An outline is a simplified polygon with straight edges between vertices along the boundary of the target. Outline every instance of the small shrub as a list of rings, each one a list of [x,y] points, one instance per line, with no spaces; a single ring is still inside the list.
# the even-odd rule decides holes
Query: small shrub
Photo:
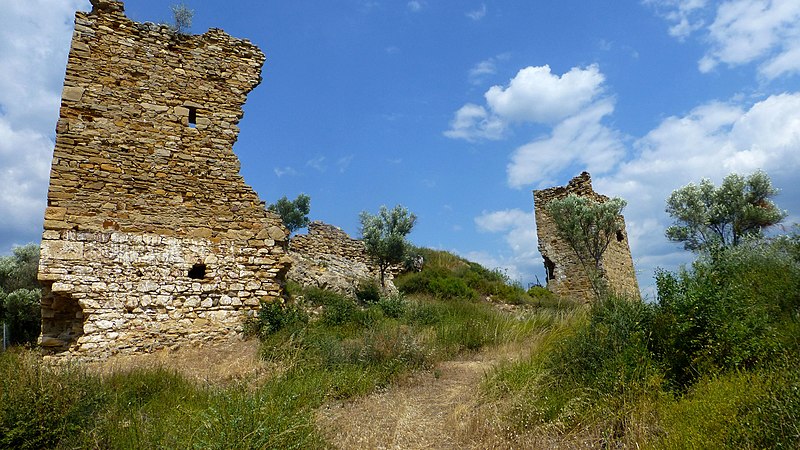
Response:
[[[269,302],[262,301],[260,309],[254,321],[249,321],[246,325],[245,334],[256,334],[263,337],[285,328],[308,323],[308,316],[303,309],[293,302],[285,302],[277,300]]]
[[[386,316],[390,318],[397,319],[403,316],[406,310],[406,304],[404,298],[400,293],[395,295],[387,296],[383,297],[378,301],[378,305]]]
[[[377,303],[381,297],[381,289],[378,281],[374,279],[366,279],[359,282],[355,292],[356,297],[362,305],[363,304],[368,305]]]
[[[324,324],[332,326],[341,325],[352,321],[360,310],[354,301],[345,297],[331,292],[330,295],[325,295],[325,299],[324,308],[321,319]]]
[[[780,247],[759,240],[705,255],[693,263],[691,270],[685,269],[675,273],[661,271],[656,274],[658,293],[658,311],[654,321],[652,349],[668,370],[668,376],[675,387],[684,388],[700,376],[722,370],[754,368],[788,350],[785,345],[792,340],[787,334],[800,306],[800,265]]]

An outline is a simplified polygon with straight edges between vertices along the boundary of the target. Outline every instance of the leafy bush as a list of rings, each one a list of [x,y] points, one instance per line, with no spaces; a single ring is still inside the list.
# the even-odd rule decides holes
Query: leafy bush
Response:
[[[684,387],[701,375],[722,370],[751,368],[770,360],[790,346],[792,337],[786,333],[788,323],[794,322],[800,309],[800,264],[780,246],[760,241],[750,242],[702,256],[693,264],[691,270],[682,270],[677,273],[658,272],[656,276],[658,291],[658,313],[654,321],[652,350],[665,365],[669,378],[675,386]]]
[[[441,299],[449,300],[454,299],[476,300],[482,297],[497,301],[514,304],[530,303],[531,299],[519,284],[511,282],[505,273],[500,270],[489,270],[476,263],[469,261],[447,252],[422,248],[418,250],[424,261],[423,270],[413,273],[406,273],[395,279],[395,285],[403,292],[407,294],[426,294]]]
[[[652,313],[652,306],[622,298],[608,298],[593,305],[590,311],[574,309],[572,319],[554,330],[529,359],[513,363],[501,368],[491,380],[489,386],[494,394],[511,398],[503,407],[507,412],[510,426],[517,431],[528,430],[540,427],[565,433],[576,428],[600,430],[604,444],[613,447],[623,442],[632,431],[627,417],[639,408],[643,401],[651,401],[659,397],[662,377],[658,365],[647,349],[648,326]]]
[[[50,448],[55,447],[67,436],[85,431],[97,410],[105,401],[104,392],[98,388],[97,382],[82,371],[72,367],[54,369],[46,366],[37,355],[31,352],[11,350],[0,354],[0,448],[31,449]]]
[[[380,300],[382,292],[378,281],[374,279],[368,279],[360,281],[355,292],[356,297],[361,304],[372,304],[376,303]]]
[[[11,344],[20,344],[35,343],[40,333],[41,320],[40,316],[41,288],[37,278],[39,255],[39,247],[33,243],[28,245],[14,248],[12,256],[0,257],[0,322],[5,322],[8,327],[8,337]]]
[[[255,320],[248,323],[247,328],[248,334],[256,334],[260,336],[265,336],[285,328],[307,323],[309,319],[305,311],[294,302],[275,301],[268,302],[262,301],[261,305]]]
[[[324,324],[333,326],[338,325],[342,325],[355,319],[360,310],[354,301],[341,295],[335,294],[325,296],[325,302],[321,320]]]
[[[381,309],[386,317],[397,319],[403,316],[406,311],[406,306],[404,297],[400,294],[382,297],[378,302],[378,305]]]
[[[19,288],[7,294],[0,290],[0,321],[5,321],[8,328],[9,341],[11,345],[30,343],[35,343],[40,333],[41,321],[41,291],[37,289],[31,289]]]

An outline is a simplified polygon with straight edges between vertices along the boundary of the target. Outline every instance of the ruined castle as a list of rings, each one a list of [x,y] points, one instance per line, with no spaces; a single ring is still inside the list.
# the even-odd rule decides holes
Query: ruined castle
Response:
[[[248,40],[235,39],[217,28],[197,36],[182,35],[163,25],[134,23],[125,16],[123,4],[117,0],[91,0],[92,12],[77,12],[62,96],[42,240],[39,278],[43,285],[41,346],[53,353],[100,357],[115,353],[134,353],[233,336],[241,331],[244,316],[258,308],[260,302],[281,298],[283,277],[291,264],[287,252],[288,233],[277,216],[266,211],[262,202],[239,174],[240,163],[232,150],[247,94],[260,83],[264,54]]]
[[[597,193],[592,189],[590,173],[584,172],[569,181],[568,185],[534,191],[535,217],[537,226],[538,248],[544,260],[548,289],[559,296],[580,301],[590,301],[594,296],[591,282],[580,262],[568,244],[558,236],[555,223],[546,210],[546,204],[555,199],[563,198],[571,194],[585,197],[598,202],[605,202],[609,198]],[[630,251],[624,218],[620,216],[619,227],[602,257],[603,275],[612,291],[637,298],[640,294]]]

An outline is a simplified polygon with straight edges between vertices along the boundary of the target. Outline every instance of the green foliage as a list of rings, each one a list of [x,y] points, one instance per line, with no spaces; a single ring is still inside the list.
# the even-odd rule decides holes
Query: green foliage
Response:
[[[605,292],[605,285],[602,270],[602,257],[611,241],[621,229],[620,217],[622,211],[626,205],[625,201],[619,198],[614,198],[601,202],[573,194],[569,195],[563,198],[551,200],[545,207],[548,214],[555,223],[558,236],[568,244],[580,262],[591,282],[597,299]]]
[[[383,312],[386,317],[396,319],[400,318],[406,313],[406,303],[404,297],[400,294],[395,295],[380,297],[377,303],[378,306]]]
[[[0,354],[0,448],[31,449],[52,448],[71,434],[83,432],[89,427],[94,415],[105,400],[105,393],[98,389],[98,382],[76,368],[68,366],[58,369],[45,366],[37,355],[24,351],[11,350]]]
[[[659,272],[657,278],[659,311],[654,323],[653,351],[664,361],[670,380],[678,386],[685,386],[700,375],[721,370],[752,368],[771,359],[792,345],[787,324],[795,321],[800,310],[800,263],[780,245],[757,240],[750,240],[738,246],[701,256],[692,266],[692,270],[682,270],[677,273]]]
[[[666,212],[677,222],[666,230],[666,235],[670,240],[683,243],[687,250],[699,251],[715,246],[726,246],[737,245],[747,236],[762,236],[762,230],[778,223],[786,217],[786,213],[778,208],[771,200],[778,192],[765,172],[759,170],[746,177],[736,174],[727,175],[718,189],[709,179],[703,179],[698,186],[692,183],[673,192],[667,200]]]
[[[652,316],[652,306],[622,298],[607,298],[592,305],[591,311],[583,316],[578,316],[571,326],[554,334],[541,353],[532,355],[531,359],[507,366],[495,376],[490,385],[496,395],[508,390],[521,392],[510,412],[510,420],[516,427],[525,428],[551,423],[557,424],[560,430],[568,430],[586,421],[597,421],[614,436],[626,433],[624,417],[631,412],[641,398],[658,395],[661,379],[659,368],[647,348],[649,322]]]
[[[6,322],[10,345],[19,344],[34,343],[40,333],[41,288],[37,279],[39,256],[39,247],[33,243],[28,245],[14,248],[12,256],[0,257],[0,322]]]
[[[658,448],[670,449],[703,448],[796,448],[800,445],[800,371],[796,365],[770,370],[761,370],[754,372],[735,372],[713,377],[704,377],[683,396],[672,401],[660,402],[659,413],[663,418],[664,433],[655,443]]]
[[[356,289],[355,295],[361,304],[376,304],[381,298],[381,294],[382,294],[380,286],[375,279],[366,279],[360,281]]]
[[[273,301],[269,302],[262,301],[256,318],[247,324],[247,334],[255,334],[261,336],[265,336],[287,327],[292,327],[305,324],[309,320],[308,316],[303,309],[294,302]]]
[[[505,399],[509,422],[516,431],[538,428],[567,433],[579,428],[597,433],[604,446],[626,446],[644,436],[657,448],[796,448],[800,439],[797,426],[800,409],[800,264],[797,251],[797,234],[770,239],[746,239],[737,246],[704,253],[687,271],[657,273],[658,303],[652,304],[605,298],[568,326],[552,333],[539,353],[502,369],[487,383],[491,393]]]
[[[372,215],[363,210],[360,215],[360,221],[361,225],[360,232],[368,254],[379,264],[381,287],[385,287],[385,273],[391,265],[402,263],[406,256],[409,247],[406,238],[416,222],[417,217],[401,205],[397,205],[392,210],[388,210],[385,206],[381,206],[378,215]]]
[[[173,23],[169,26],[176,32],[182,34],[186,33],[191,28],[194,15],[194,10],[190,9],[185,3],[180,3],[171,5],[171,9],[173,16]]]
[[[277,213],[280,217],[283,223],[291,233],[308,226],[309,222],[308,214],[310,213],[310,197],[305,194],[299,194],[295,200],[289,200],[285,195],[275,203],[267,206],[267,210]]]
[[[0,290],[0,321],[5,321],[7,326],[8,341],[9,345],[17,345],[36,342],[40,333],[41,321],[41,291],[37,289],[18,288],[7,295]]]
[[[429,249],[418,249],[419,254],[423,257],[424,263],[421,271],[404,274],[394,280],[395,285],[406,294],[427,294],[439,299],[453,299],[476,300],[481,297],[512,304],[522,304],[529,303],[531,299],[520,285],[511,282],[505,274],[498,270],[488,270],[477,263],[471,262],[447,252]]]

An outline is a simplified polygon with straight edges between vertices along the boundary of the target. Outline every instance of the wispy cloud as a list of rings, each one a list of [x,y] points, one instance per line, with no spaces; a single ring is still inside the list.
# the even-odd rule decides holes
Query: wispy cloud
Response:
[[[297,175],[297,171],[293,168],[289,166],[287,166],[282,168],[278,167],[274,168],[274,172],[276,176],[281,177],[285,175],[289,176],[293,176]]]
[[[510,57],[510,53],[505,53],[498,55],[479,62],[468,71],[468,79],[471,84],[477,85],[482,83],[488,77],[497,73],[497,64],[502,61],[508,60]]]
[[[344,173],[349,167],[355,155],[351,154],[346,156],[342,157],[337,160],[336,165],[340,173]]]
[[[426,5],[426,2],[422,0],[412,0],[407,3],[407,6],[410,12],[418,12],[422,10]]]
[[[324,172],[327,170],[326,157],[319,155],[306,162],[306,166],[314,169],[320,172]]]
[[[647,0],[646,4],[654,5],[671,25],[668,31],[671,35],[683,40],[696,33],[701,34],[701,42],[709,45],[705,54],[698,62],[700,72],[708,72],[717,69],[719,65],[737,66],[753,63],[757,64],[759,75],[768,81],[782,76],[800,74],[800,3],[796,0],[732,0],[710,3],[704,0]]]
[[[487,12],[487,7],[485,3],[482,3],[479,9],[469,11],[465,13],[466,16],[474,21],[480,21],[486,16]]]

